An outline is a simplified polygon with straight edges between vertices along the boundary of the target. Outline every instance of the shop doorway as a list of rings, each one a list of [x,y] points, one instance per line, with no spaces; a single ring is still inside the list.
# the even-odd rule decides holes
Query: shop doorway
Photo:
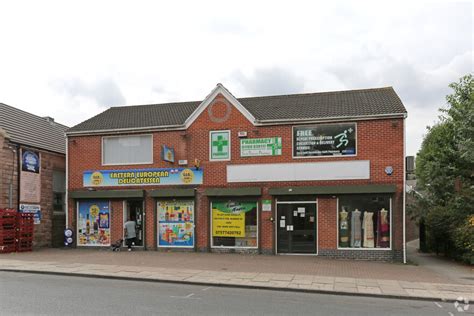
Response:
[[[144,247],[144,222],[145,224],[144,215],[144,204],[143,200],[128,200],[124,202],[124,210],[123,223],[125,223],[129,219],[133,219],[136,223],[136,232],[135,247]],[[125,246],[125,239],[124,244]],[[123,229],[123,224],[122,226]]]
[[[283,201],[277,203],[277,216],[276,223],[277,227],[276,231],[277,235],[277,253],[282,254],[317,254],[317,202],[308,201]]]

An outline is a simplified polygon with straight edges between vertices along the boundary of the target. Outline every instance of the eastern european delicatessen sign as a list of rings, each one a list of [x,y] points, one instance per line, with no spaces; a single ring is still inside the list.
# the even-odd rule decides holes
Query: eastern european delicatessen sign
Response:
[[[189,168],[154,168],[152,169],[141,169],[119,170],[95,170],[85,171],[83,174],[83,183],[84,187],[99,187],[122,186],[170,185],[186,185],[203,184],[203,173],[202,169],[197,170]]]
[[[357,154],[356,147],[356,123],[341,123],[339,124],[321,124],[310,126],[297,126],[293,127],[293,157],[308,157],[331,156],[352,156]]]

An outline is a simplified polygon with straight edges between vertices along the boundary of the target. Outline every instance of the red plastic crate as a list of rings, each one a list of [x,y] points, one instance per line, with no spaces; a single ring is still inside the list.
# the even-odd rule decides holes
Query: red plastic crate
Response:
[[[16,249],[15,245],[11,246],[1,246],[0,244],[0,254],[3,253],[11,253],[16,251]]]

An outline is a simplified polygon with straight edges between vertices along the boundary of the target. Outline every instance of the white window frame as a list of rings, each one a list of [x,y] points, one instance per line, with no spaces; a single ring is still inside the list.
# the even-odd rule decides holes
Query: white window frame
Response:
[[[300,125],[293,125],[292,128],[292,145],[291,149],[292,153],[292,158],[295,159],[317,159],[324,158],[329,159],[334,158],[338,158],[357,157],[358,153],[359,153],[358,142],[358,123],[356,122],[340,122],[338,123],[320,123]],[[312,156],[295,156],[294,145],[295,147],[294,140],[294,134],[295,128],[300,127],[309,127],[319,125],[339,125],[342,124],[355,124],[355,142],[356,154],[354,155],[334,155]]]
[[[230,161],[231,159],[231,152],[232,148],[231,145],[232,143],[231,130],[211,130],[213,131],[209,131],[209,161]],[[229,135],[229,157],[226,159],[213,159],[212,156],[212,133],[216,133],[219,132],[227,132]]]
[[[339,196],[337,199],[336,208],[336,212],[337,222],[336,229],[337,241],[336,239],[337,245],[337,250],[341,250],[370,251],[391,251],[392,249],[392,242],[393,238],[392,229],[392,220],[393,216],[392,209],[392,197],[391,195],[389,199],[390,225],[390,246],[387,248],[376,248],[378,247],[371,248],[359,247],[361,248],[344,247],[340,247],[339,244]],[[378,195],[376,194],[371,194],[374,195]]]
[[[257,220],[256,224],[257,228],[257,239],[256,246],[252,247],[248,246],[242,247],[244,246],[214,246],[213,242],[212,223],[212,206],[213,202],[211,200],[210,207],[210,239],[211,249],[259,249],[259,229],[260,231],[259,222],[259,212],[260,210],[259,205],[259,201],[255,199],[256,207],[256,214]],[[252,201],[253,203],[253,200],[244,200],[247,201]],[[235,200],[238,201],[240,200]]]
[[[154,158],[154,143],[153,134],[126,134],[128,135],[104,136],[101,139],[101,160],[102,166],[127,165],[142,165],[153,164]],[[132,163],[105,163],[104,160],[104,139],[109,138],[117,138],[132,137],[136,137],[139,136],[150,136],[151,138],[151,161],[146,162]]]

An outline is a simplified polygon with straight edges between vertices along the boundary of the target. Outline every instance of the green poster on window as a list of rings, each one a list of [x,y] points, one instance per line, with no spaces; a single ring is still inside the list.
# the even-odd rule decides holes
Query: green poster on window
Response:
[[[230,160],[230,131],[210,131],[210,160]]]

